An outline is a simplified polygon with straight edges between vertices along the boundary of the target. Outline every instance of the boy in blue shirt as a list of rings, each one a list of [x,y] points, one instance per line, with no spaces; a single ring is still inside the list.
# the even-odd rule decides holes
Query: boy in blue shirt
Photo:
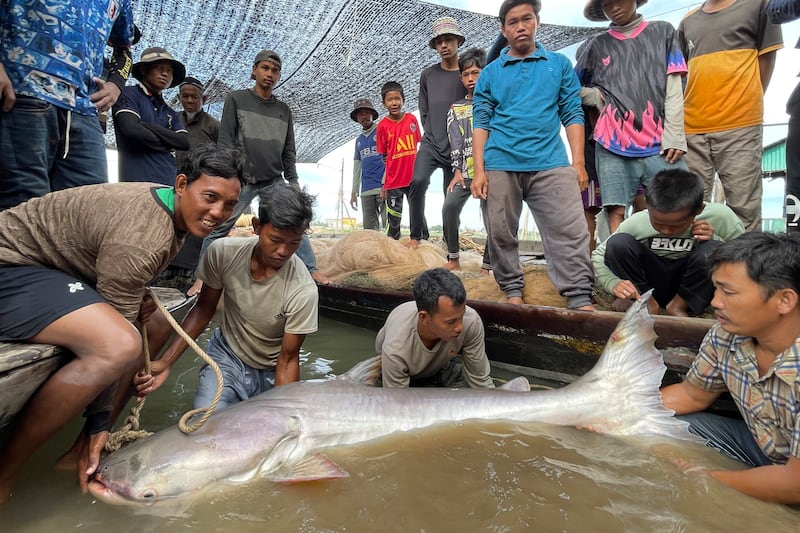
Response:
[[[594,278],[589,253],[589,235],[580,194],[588,181],[584,163],[584,123],[579,93],[580,84],[570,62],[565,56],[547,50],[535,39],[541,5],[539,0],[505,0],[500,9],[501,31],[509,43],[496,61],[489,63],[482,72],[475,89],[473,126],[473,154],[475,173],[471,187],[473,196],[486,199],[492,250],[492,267],[499,286],[506,294],[509,303],[522,305],[523,274],[519,261],[517,232],[522,201],[526,202],[533,213],[542,238],[549,277],[572,309],[595,310],[591,300]],[[560,126],[564,124],[572,158],[571,167],[560,137]]]
[[[378,113],[369,99],[362,98],[355,101],[353,110],[350,114],[350,118],[360,124],[363,129],[360,135],[356,138],[353,171],[353,180],[350,204],[353,209],[358,209],[357,198],[359,189],[361,190],[363,221],[363,228],[381,231],[386,225],[386,216],[385,205],[381,198],[382,183],[385,167],[381,155],[377,152],[376,135]]]

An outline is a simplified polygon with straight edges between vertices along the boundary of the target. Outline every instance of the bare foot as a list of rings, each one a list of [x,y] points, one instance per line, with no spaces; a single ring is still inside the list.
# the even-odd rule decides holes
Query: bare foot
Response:
[[[187,290],[186,294],[189,298],[199,293],[202,288],[203,284],[203,283],[201,279],[197,279],[191,287]]]
[[[461,269],[459,260],[455,259],[457,260],[449,260],[444,264],[442,268],[452,271]]]
[[[591,304],[587,304],[589,305],[580,306],[572,309],[575,309],[573,310],[592,311],[596,311],[596,308]]]
[[[407,245],[410,249],[415,250],[419,247],[419,241],[415,239],[410,239],[407,244]]]
[[[688,303],[680,295],[676,295],[669,303],[666,307],[666,314],[670,316],[689,317],[689,310]]]
[[[332,282],[326,276],[319,271],[317,270],[318,271],[314,271],[311,275],[313,280],[317,283],[323,285],[328,285]]]
[[[481,274],[488,277],[492,275],[492,271],[489,269],[482,268],[481,270]]]
[[[618,312],[623,312],[627,311],[633,303],[633,300],[616,298],[611,305],[611,310]]]
[[[648,308],[648,312],[652,315],[660,315],[660,305],[652,298],[648,300],[647,304]]]
[[[514,305],[523,305],[524,301],[522,297],[516,296],[514,297],[508,297],[507,299],[507,303]]]
[[[65,471],[73,471],[77,470],[77,461],[81,444],[81,440],[79,437],[72,446],[72,447],[56,460],[54,467],[56,470]]]

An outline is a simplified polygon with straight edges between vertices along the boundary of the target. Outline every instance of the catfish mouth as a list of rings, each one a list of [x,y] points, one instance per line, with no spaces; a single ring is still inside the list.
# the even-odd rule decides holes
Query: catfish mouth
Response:
[[[97,474],[88,481],[88,489],[92,496],[105,503],[113,505],[126,505],[130,506],[149,505],[153,504],[156,500],[155,491],[148,491],[141,500],[130,497],[130,490],[126,487],[122,485],[104,480],[100,474]],[[149,497],[148,493],[153,493]]]

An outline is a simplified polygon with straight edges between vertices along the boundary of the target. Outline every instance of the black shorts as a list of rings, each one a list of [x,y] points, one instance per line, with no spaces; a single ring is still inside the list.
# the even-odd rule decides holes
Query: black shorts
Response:
[[[46,327],[58,319],[72,312],[92,304],[106,301],[87,283],[61,271],[41,266],[0,266],[0,324],[0,342],[27,341],[38,334]]]

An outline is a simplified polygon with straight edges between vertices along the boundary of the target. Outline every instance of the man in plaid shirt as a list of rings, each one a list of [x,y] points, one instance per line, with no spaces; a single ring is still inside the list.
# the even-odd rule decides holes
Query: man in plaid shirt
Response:
[[[800,503],[800,238],[787,235],[749,232],[720,246],[711,256],[712,279],[716,293],[710,305],[716,309],[717,322],[704,338],[697,356],[684,381],[662,389],[663,405],[691,424],[689,430],[708,441],[708,445],[752,467],[744,470],[708,470],[711,476],[737,490],[762,500],[791,504]],[[703,412],[725,391],[731,394],[742,415],[742,421]]]

